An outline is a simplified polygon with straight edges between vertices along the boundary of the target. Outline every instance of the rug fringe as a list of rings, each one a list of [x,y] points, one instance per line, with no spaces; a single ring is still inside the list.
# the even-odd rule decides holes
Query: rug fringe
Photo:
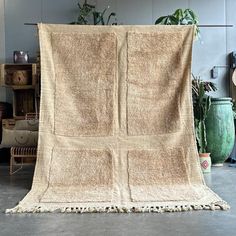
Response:
[[[176,212],[181,212],[203,210],[226,210],[230,209],[230,206],[225,202],[221,201],[206,205],[187,205],[165,206],[152,206],[130,207],[119,206],[97,207],[66,207],[54,209],[52,209],[40,206],[37,206],[30,208],[23,207],[19,205],[14,208],[10,209],[8,209],[4,212],[7,214],[26,213],[153,213]]]

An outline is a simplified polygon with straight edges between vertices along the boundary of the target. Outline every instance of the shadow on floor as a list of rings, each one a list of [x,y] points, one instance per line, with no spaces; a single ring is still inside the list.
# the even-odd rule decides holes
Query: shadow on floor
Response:
[[[199,211],[175,213],[169,213],[157,214],[153,213],[145,214],[44,214],[26,214],[6,215],[4,212],[6,208],[14,207],[18,201],[22,199],[30,189],[33,175],[33,169],[28,167],[13,176],[9,176],[9,170],[7,166],[0,166],[0,236],[28,235],[32,236],[37,235],[70,235],[113,236],[131,236],[135,235],[150,236],[183,236],[188,235],[195,236],[223,236],[232,236],[236,235],[236,168],[229,168],[227,165],[221,168],[213,168],[212,173],[205,176],[207,184],[218,194],[231,205],[231,210],[227,211]]]

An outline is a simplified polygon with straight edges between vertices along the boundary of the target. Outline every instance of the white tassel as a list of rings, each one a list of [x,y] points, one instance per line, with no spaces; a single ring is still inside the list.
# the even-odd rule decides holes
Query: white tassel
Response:
[[[150,212],[154,213],[173,212],[177,212],[197,210],[226,210],[230,209],[229,205],[225,202],[217,202],[207,205],[187,205],[165,206],[148,206],[132,207],[118,206],[96,207],[74,207],[52,208],[52,209],[40,206],[36,206],[28,208],[23,206],[19,205],[14,208],[10,209],[8,209],[4,212],[7,214],[26,213],[47,213],[51,212],[70,213],[122,213],[145,213]]]

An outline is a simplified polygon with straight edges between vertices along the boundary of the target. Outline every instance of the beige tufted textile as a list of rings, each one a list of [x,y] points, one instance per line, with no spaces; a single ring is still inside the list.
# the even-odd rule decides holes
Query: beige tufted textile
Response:
[[[84,26],[39,24],[42,85],[38,156],[32,189],[17,207],[6,211],[11,213],[25,212],[145,212],[182,211],[204,209],[227,209],[228,205],[223,201],[205,185],[201,172],[194,134],[191,92],[191,62],[194,27],[190,26]]]

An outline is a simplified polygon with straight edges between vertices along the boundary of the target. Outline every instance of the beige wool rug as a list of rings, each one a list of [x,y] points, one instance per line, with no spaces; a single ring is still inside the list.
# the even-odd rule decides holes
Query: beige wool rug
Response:
[[[41,56],[41,64],[42,84],[39,133],[38,155],[32,188],[25,198],[15,208],[5,211],[9,213],[32,212],[164,212],[174,212],[204,209],[228,209],[228,205],[205,185],[201,172],[194,134],[192,102],[191,97],[191,62],[194,28],[190,26],[84,26],[39,24]]]

